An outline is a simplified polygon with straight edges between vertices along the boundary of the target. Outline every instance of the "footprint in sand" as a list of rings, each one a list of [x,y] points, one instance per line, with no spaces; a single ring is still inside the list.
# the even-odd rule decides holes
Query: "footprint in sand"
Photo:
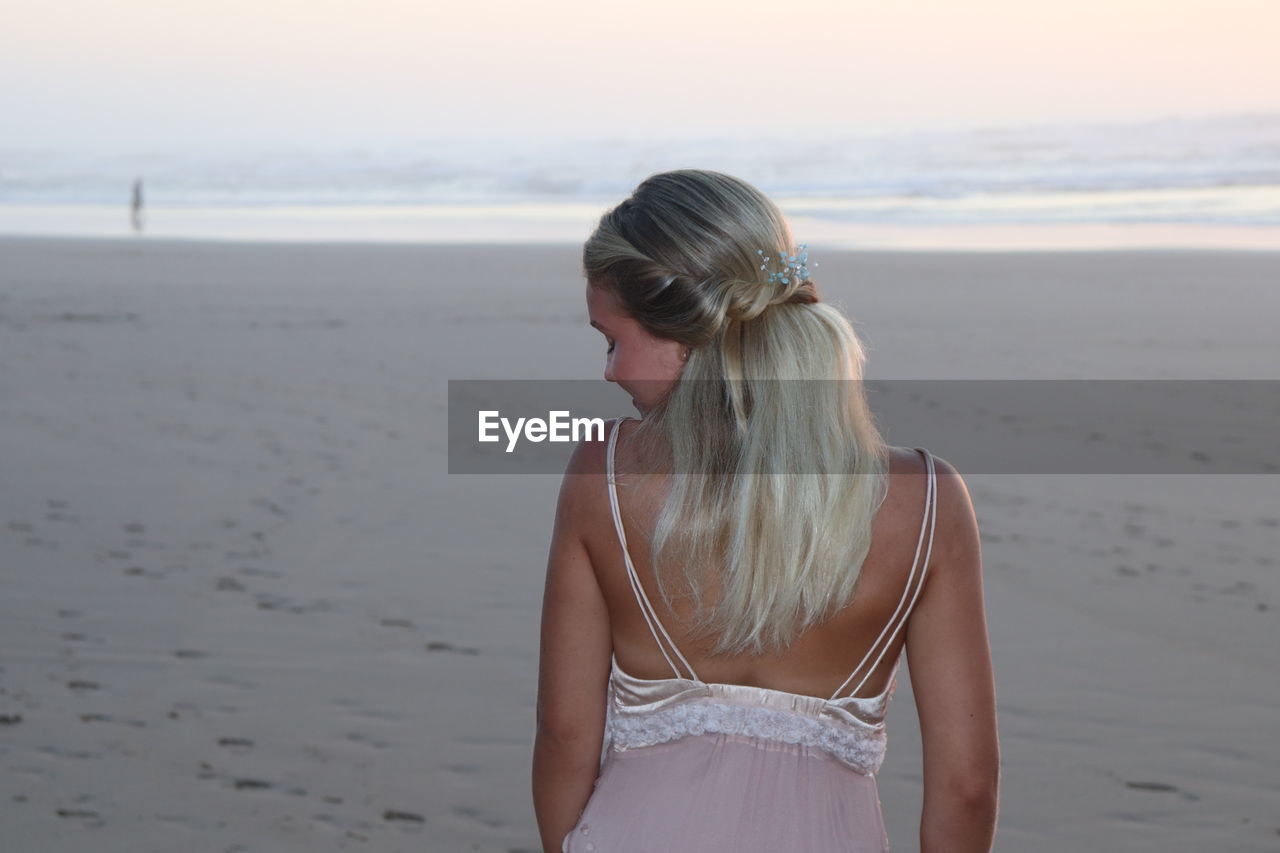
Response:
[[[276,570],[265,569],[257,567],[243,567],[238,570],[238,574],[255,577],[272,578],[279,578],[283,576],[283,572]]]
[[[1161,792],[1176,792],[1180,790],[1177,786],[1164,783],[1145,781],[1125,781],[1126,787],[1137,790]]]
[[[255,744],[253,740],[247,738],[229,737],[222,737],[217,740],[218,745],[235,750],[246,751],[254,748]]]
[[[278,517],[287,518],[289,513],[272,500],[265,498],[255,498],[252,503],[257,506],[261,506]]]
[[[426,644],[425,647],[428,651],[443,651],[473,655],[478,654],[479,650],[473,647],[468,647],[454,646],[453,644],[443,641],[433,641]]]
[[[265,593],[261,593],[256,596],[258,608],[264,610],[281,611],[299,614],[320,611],[328,611],[332,609],[332,603],[326,600],[318,600],[308,604],[299,603],[291,599],[282,596]]]
[[[233,577],[225,576],[217,579],[215,587],[218,591],[224,591],[243,592],[246,587]]]
[[[40,746],[36,751],[42,754],[52,756],[58,758],[80,760],[90,760],[102,758],[101,754],[87,750],[65,749],[58,746]]]
[[[1165,793],[1174,793],[1178,795],[1180,799],[1187,801],[1197,801],[1201,798],[1199,795],[1183,790],[1176,786],[1164,783],[1145,781],[1126,781],[1125,785],[1131,789],[1146,791]]]
[[[359,840],[367,840],[368,836],[362,834],[356,830],[372,830],[372,825],[367,821],[326,813],[319,813],[314,815],[314,819],[318,822],[332,826],[336,828],[346,830],[347,837]],[[324,801],[342,803],[341,798],[323,797]]]
[[[498,818],[484,814],[479,809],[469,806],[458,806],[453,809],[454,813],[460,816],[465,817],[491,828],[500,828],[504,826],[505,822]]]
[[[376,749],[387,749],[391,744],[387,742],[369,735],[357,732],[349,732],[344,737],[349,741],[367,745]]]
[[[53,510],[45,513],[44,517],[46,521],[55,522],[63,522],[75,524],[79,524],[82,520],[80,516],[74,514]]]

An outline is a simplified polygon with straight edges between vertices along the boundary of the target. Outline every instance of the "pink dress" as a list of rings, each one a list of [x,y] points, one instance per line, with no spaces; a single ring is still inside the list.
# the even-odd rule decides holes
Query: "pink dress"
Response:
[[[850,693],[855,695],[879,663],[908,618],[925,578],[936,519],[936,474],[932,455],[921,447],[929,473],[923,519],[913,564],[900,604],[864,658],[830,699],[751,686],[702,682],[673,643],[644,592],[628,552],[617,499],[613,462],[620,418],[613,425],[607,452],[607,475],[613,516],[632,588],[656,641],[676,677],[641,680],[621,670],[614,657],[608,691],[605,732],[598,779],[577,824],[563,839],[561,853],[656,853],[660,851],[831,853],[835,851],[888,851],[875,776],[882,762],[886,743],[884,717],[896,684],[900,654],[883,693],[872,697],[838,696],[865,666],[865,673]],[[658,637],[660,633],[690,676],[685,678]]]

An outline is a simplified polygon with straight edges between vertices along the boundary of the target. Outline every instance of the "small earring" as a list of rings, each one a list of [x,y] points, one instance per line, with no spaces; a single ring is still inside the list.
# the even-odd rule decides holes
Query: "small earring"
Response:
[[[681,360],[686,360],[690,357],[691,353],[690,348],[686,347],[682,351],[681,356]]]

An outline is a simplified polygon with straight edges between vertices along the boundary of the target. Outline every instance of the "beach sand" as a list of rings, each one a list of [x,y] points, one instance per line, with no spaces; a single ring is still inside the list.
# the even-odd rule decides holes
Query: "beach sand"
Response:
[[[449,476],[444,431],[447,379],[600,378],[605,344],[587,322],[575,247],[296,245],[53,239],[0,239],[0,848],[6,851],[530,851],[538,848],[529,788],[541,591],[559,476]],[[1004,750],[999,851],[1260,851],[1280,848],[1280,680],[1280,478],[1275,475],[991,475],[964,470],[980,520]],[[819,280],[825,298],[847,307],[868,344],[870,378],[1277,378],[1280,356],[1280,253],[1147,251],[991,253],[822,253]],[[907,678],[891,709],[881,796],[894,849],[916,849],[921,754]]]

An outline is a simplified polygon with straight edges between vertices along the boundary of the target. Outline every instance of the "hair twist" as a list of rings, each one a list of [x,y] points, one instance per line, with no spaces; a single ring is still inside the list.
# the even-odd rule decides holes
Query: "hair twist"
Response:
[[[810,277],[783,287],[768,282],[733,280],[729,282],[725,314],[726,321],[741,323],[746,323],[759,317],[774,306],[788,304],[813,304],[821,301],[815,284]]]

